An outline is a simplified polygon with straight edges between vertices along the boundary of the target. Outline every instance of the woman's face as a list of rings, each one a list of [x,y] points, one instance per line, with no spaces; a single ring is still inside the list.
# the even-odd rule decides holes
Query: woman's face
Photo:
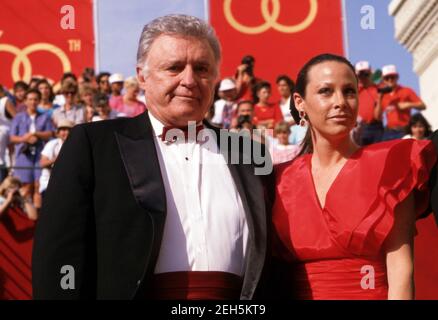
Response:
[[[130,86],[125,87],[125,93],[128,98],[132,98],[132,99],[136,98],[139,93],[139,87],[137,86],[132,85]]]
[[[18,101],[23,101],[24,99],[24,97],[26,92],[27,91],[23,88],[20,87],[16,89],[14,93],[15,96]]]
[[[288,98],[291,94],[290,88],[285,80],[280,80],[277,85],[278,91],[281,97],[286,98]]]
[[[288,140],[289,136],[289,132],[287,131],[280,131],[276,133],[276,138],[278,139],[278,143],[282,145],[287,145],[289,144]]]
[[[92,93],[88,92],[82,94],[81,98],[86,106],[91,106],[93,102],[93,97]]]
[[[38,87],[38,89],[40,92],[43,100],[45,101],[49,99],[50,95],[50,88],[48,84],[46,83],[41,83]]]
[[[92,105],[88,105],[85,107],[86,117],[87,119],[91,120],[94,115],[95,111],[94,107]]]
[[[413,138],[418,140],[425,139],[426,129],[423,124],[422,124],[418,122],[414,124],[413,124],[411,128]]]
[[[304,111],[315,135],[324,137],[329,140],[343,138],[355,127],[358,110],[358,97],[357,80],[354,73],[346,64],[335,61],[329,61],[312,66],[308,73],[308,81],[304,98],[295,92],[294,97],[295,104],[299,111]]]
[[[109,114],[111,110],[109,106],[110,105],[103,104],[101,104],[97,106],[96,110],[100,116],[105,116]]]
[[[271,90],[269,88],[265,87],[262,87],[257,93],[258,98],[261,103],[268,103],[269,99],[271,95]]]

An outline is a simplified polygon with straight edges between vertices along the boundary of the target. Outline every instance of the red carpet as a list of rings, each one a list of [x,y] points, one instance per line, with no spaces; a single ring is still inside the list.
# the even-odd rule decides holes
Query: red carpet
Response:
[[[31,257],[34,228],[34,222],[21,215],[8,211],[0,218],[0,300],[28,300],[32,298],[31,265]]]

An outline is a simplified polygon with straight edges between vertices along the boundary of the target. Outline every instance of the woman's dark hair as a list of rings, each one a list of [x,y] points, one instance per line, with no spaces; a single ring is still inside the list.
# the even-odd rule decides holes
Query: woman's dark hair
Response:
[[[97,83],[100,83],[102,78],[104,77],[108,77],[112,75],[108,72],[101,72],[97,75],[96,79]]]
[[[50,93],[49,96],[49,101],[52,103],[55,97],[52,86],[47,79],[43,78],[44,79],[39,80],[35,88],[39,90],[39,86],[42,84],[46,84],[49,88]]]
[[[258,93],[261,89],[265,88],[271,90],[271,84],[267,81],[261,81],[257,83],[254,88],[254,94],[255,92],[253,99],[254,97],[254,104],[257,104],[259,102]]]
[[[412,135],[412,127],[417,124],[420,124],[424,126],[425,128],[425,138],[429,136],[432,132],[431,126],[429,123],[421,113],[417,113],[413,115],[412,115],[409,123],[407,127],[406,128],[406,133],[410,135]]]
[[[286,82],[289,88],[291,93],[294,92],[295,86],[295,85],[292,79],[286,75],[281,75],[277,77],[276,82],[277,86],[279,83],[279,82],[284,81]]]
[[[299,94],[300,96],[304,98],[306,93],[306,88],[309,80],[308,78],[308,74],[311,68],[316,65],[326,62],[330,62],[332,61],[342,63],[348,66],[351,70],[357,79],[354,66],[351,63],[351,62],[344,57],[337,55],[328,53],[324,53],[316,56],[312,58],[302,67],[297,76],[294,92]],[[299,156],[304,154],[313,152],[313,146],[312,142],[311,131],[308,127],[304,140],[301,144],[301,150]],[[290,111],[292,116],[297,124],[300,124],[300,119],[299,112],[295,106],[293,96],[290,100]]]

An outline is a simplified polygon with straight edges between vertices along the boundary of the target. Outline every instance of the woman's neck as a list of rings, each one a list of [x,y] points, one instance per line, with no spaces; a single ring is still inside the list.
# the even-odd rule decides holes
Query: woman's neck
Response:
[[[290,96],[291,95],[287,96],[282,96],[280,101],[281,101],[282,104],[285,104],[289,98]]]
[[[312,160],[316,162],[321,168],[328,168],[333,166],[344,160],[348,159],[355,151],[359,149],[359,146],[354,143],[351,139],[349,135],[343,138],[336,140],[329,140],[319,134],[318,137],[313,139],[313,155]]]
[[[50,109],[52,106],[52,101],[51,103],[48,99],[46,100],[42,100],[40,104],[40,106],[44,108],[45,109]]]

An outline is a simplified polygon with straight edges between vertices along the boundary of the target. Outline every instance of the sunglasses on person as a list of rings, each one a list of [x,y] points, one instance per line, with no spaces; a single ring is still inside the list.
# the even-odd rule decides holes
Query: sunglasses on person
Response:
[[[397,78],[397,76],[395,75],[389,75],[382,78],[385,80],[396,80]]]
[[[371,73],[370,72],[362,71],[358,73],[358,77],[360,78],[365,77],[369,77]]]

